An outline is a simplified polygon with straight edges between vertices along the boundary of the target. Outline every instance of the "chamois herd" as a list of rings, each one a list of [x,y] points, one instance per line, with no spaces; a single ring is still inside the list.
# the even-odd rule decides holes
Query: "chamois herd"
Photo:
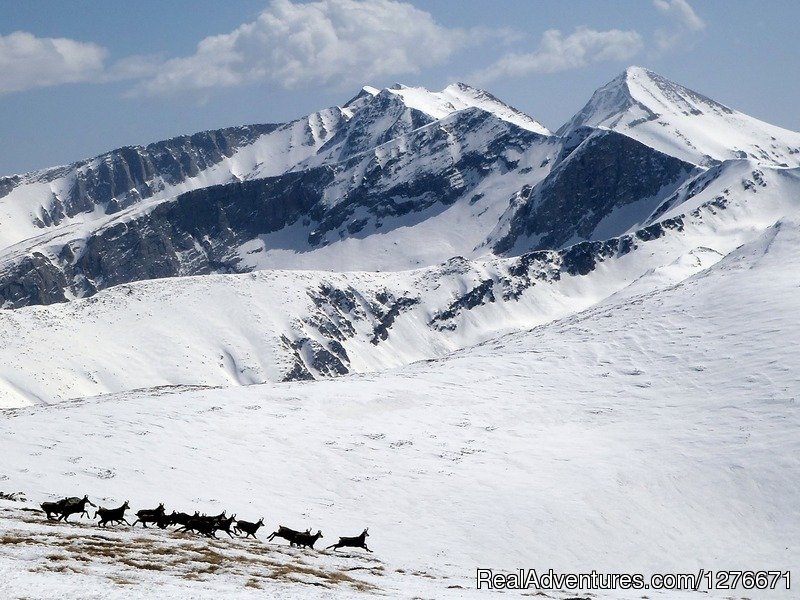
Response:
[[[256,539],[256,533],[264,524],[263,516],[258,522],[253,522],[237,519],[236,513],[227,518],[226,511],[214,516],[201,515],[197,510],[192,514],[173,511],[168,515],[162,502],[156,509],[143,509],[136,512],[136,519],[130,524],[125,517],[125,512],[131,509],[127,500],[117,508],[99,507],[90,501],[87,494],[83,498],[73,497],[63,499],[57,502],[45,502],[40,505],[49,520],[57,516],[57,520],[67,522],[69,517],[74,514],[91,519],[99,519],[98,527],[126,524],[132,527],[139,523],[145,528],[151,523],[162,529],[172,526],[178,526],[176,531],[186,533],[190,532],[211,538],[217,539],[216,532],[221,531],[228,534],[231,539],[242,535]],[[315,544],[323,535],[319,529],[314,535],[310,529],[299,531],[280,525],[277,530],[269,535],[267,540],[271,541],[277,537],[286,540],[293,546],[309,548],[313,549]],[[340,537],[338,542],[326,548],[336,550],[347,547],[360,548],[372,552],[367,546],[365,540],[369,536],[367,528],[357,537]],[[87,505],[97,508],[93,518],[87,510]]]

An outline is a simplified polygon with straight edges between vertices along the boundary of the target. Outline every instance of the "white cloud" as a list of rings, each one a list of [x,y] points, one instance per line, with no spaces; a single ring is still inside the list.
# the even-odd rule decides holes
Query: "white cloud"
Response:
[[[110,82],[124,80],[139,79],[152,76],[157,73],[164,62],[164,57],[156,55],[132,55],[116,61],[107,68],[102,78],[97,81]]]
[[[705,29],[705,23],[694,11],[687,0],[653,0],[654,7],[672,21],[672,27],[657,30],[655,34],[655,40],[658,51],[665,52],[679,46],[691,42],[693,35]]]
[[[437,23],[431,14],[399,0],[314,0],[302,3],[296,0],[274,0],[254,21],[241,25],[233,31],[201,39],[192,55],[168,59],[152,56],[131,56],[106,65],[108,50],[96,44],[64,38],[41,38],[19,31],[0,37],[0,94],[76,82],[101,83],[124,80],[139,80],[129,94],[158,96],[189,92],[200,95],[213,89],[260,82],[287,88],[339,85],[348,86],[390,76],[413,75],[426,68],[445,63],[463,48],[492,41],[507,44],[521,41],[519,31],[474,26],[470,29],[448,28]],[[578,69],[601,61],[627,61],[641,51],[644,42],[638,31],[613,29],[602,31],[580,26],[567,36],[558,30],[547,30],[533,52],[510,52],[469,78],[479,84],[501,78]],[[689,43],[706,25],[686,0],[652,0],[654,6],[671,24],[655,32],[654,46],[659,53]]]
[[[236,86],[254,82],[269,82],[288,89],[311,85],[341,84],[348,85],[388,76],[417,73],[423,68],[445,62],[461,47],[491,37],[512,37],[508,31],[450,29],[437,24],[431,15],[406,3],[389,0],[320,0],[308,3],[294,3],[289,0],[275,0],[253,22],[242,25],[231,32],[202,39],[193,55],[172,59],[164,63],[158,73],[135,88],[134,92],[150,95],[165,95],[184,91]]]
[[[28,32],[18,31],[4,36],[0,34],[0,94],[4,94],[67,83],[90,81],[101,75],[103,71],[107,50],[95,44],[77,41],[65,38],[39,38]]]
[[[560,30],[548,30],[543,35],[538,48],[532,53],[508,53],[487,68],[473,74],[469,79],[479,84],[505,77],[518,77],[532,74],[551,73],[584,67],[590,64],[605,61],[627,61],[640,51],[643,45],[642,38],[638,32],[617,30],[598,31],[585,27],[578,27],[573,33],[565,37]]]

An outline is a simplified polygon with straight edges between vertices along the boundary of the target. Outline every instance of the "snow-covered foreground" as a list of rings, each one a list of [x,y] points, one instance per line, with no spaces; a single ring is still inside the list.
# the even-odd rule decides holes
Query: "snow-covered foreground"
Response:
[[[280,545],[240,539],[215,541],[155,530],[98,530],[85,522],[71,526],[42,521],[34,509],[0,504],[0,522],[3,526],[0,549],[0,591],[7,593],[4,597],[77,599],[142,598],[216,599],[221,598],[348,598],[370,596],[401,598],[443,598],[486,597],[487,592],[470,589],[463,578],[446,577],[433,570],[392,568],[382,560],[371,555],[331,551],[311,552]],[[575,600],[574,591],[523,592],[523,594],[558,600]],[[697,593],[656,594],[650,597],[692,600]],[[629,592],[613,595],[621,600],[633,600],[638,594]]]
[[[236,563],[216,576],[197,567],[198,578],[187,578],[183,564],[160,572],[124,564],[144,559],[137,545],[201,545],[205,543],[160,532],[101,535],[124,540],[114,559],[78,558],[67,537],[85,530],[56,530],[3,513],[2,526],[7,536],[29,535],[39,541],[0,544],[0,579],[11,597],[186,597],[271,595],[327,596],[381,593],[389,596],[456,597],[473,594],[475,567],[552,569],[577,572],[693,572],[699,569],[800,570],[800,414],[796,400],[800,391],[800,227],[784,220],[698,275],[663,290],[632,286],[585,312],[434,360],[391,371],[324,381],[217,389],[153,389],[5,411],[0,422],[0,486],[6,491],[24,490],[34,502],[87,493],[95,502],[112,507],[129,498],[134,510],[165,502],[168,510],[231,511],[248,520],[264,516],[268,525],[321,528],[328,544],[370,526],[372,555],[350,559],[271,549],[225,541],[208,547],[221,554],[284,563],[305,563],[329,573],[357,565],[370,567],[351,576],[366,582],[363,591],[346,582],[326,583],[330,589],[271,578],[275,565],[254,568],[262,579]],[[792,597],[793,592],[739,591],[715,592],[719,597],[752,598]],[[54,553],[78,568],[53,575]],[[640,598],[643,593],[597,592],[597,598]],[[703,598],[691,593],[664,595],[648,592],[647,597]],[[245,587],[254,576],[262,591]]]

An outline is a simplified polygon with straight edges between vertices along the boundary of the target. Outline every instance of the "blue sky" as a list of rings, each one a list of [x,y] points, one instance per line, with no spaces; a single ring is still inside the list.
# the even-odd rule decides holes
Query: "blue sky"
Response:
[[[437,89],[457,80],[475,83],[555,130],[586,102],[593,91],[632,63],[644,66],[730,106],[780,126],[800,131],[800,49],[795,28],[800,21],[800,3],[793,0],[750,1],[740,0],[560,0],[413,0],[407,3],[390,0],[238,0],[234,2],[187,0],[121,2],[2,0],[0,12],[0,174],[10,174],[70,162],[127,144],[142,144],[180,134],[229,125],[286,121],[320,108],[345,102],[365,83],[379,87],[397,82]]]

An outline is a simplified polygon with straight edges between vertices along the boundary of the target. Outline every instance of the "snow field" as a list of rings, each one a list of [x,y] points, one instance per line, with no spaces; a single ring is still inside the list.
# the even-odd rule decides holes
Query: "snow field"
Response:
[[[469,588],[475,567],[556,569],[561,571],[690,572],[703,569],[797,569],[800,532],[797,503],[800,470],[797,398],[800,387],[800,363],[793,348],[800,335],[796,320],[799,284],[798,224],[786,220],[703,272],[667,288],[610,300],[574,316],[402,369],[325,381],[222,389],[141,391],[6,412],[0,431],[4,444],[2,480],[37,501],[65,494],[86,494],[107,506],[128,498],[136,508],[164,501],[169,510],[194,508],[212,514],[224,509],[276,525],[321,528],[328,539],[370,528],[370,546],[385,564],[395,569],[428,571]],[[778,592],[758,597],[792,597]]]

